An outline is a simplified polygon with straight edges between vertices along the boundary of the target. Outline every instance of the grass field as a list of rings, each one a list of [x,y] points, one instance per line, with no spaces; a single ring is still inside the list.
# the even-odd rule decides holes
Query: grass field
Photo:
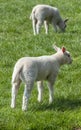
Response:
[[[81,126],[81,0],[46,0],[0,0],[0,130],[78,130]],[[37,102],[37,92],[36,83],[34,84],[34,88],[29,102],[28,111],[26,112],[22,112],[21,107],[22,103],[22,99],[24,87],[23,84],[22,84],[17,97],[17,104],[16,108],[12,110],[10,107],[11,97],[11,78],[13,70],[14,65],[19,58],[25,56],[32,56],[49,55],[55,53],[55,52],[51,46],[55,43],[60,47],[64,45],[71,53],[72,57],[73,57],[73,61],[72,65],[66,65],[62,67],[60,71],[57,79],[55,85],[54,97],[55,99],[53,104],[49,105],[48,102],[48,90],[46,82],[44,82],[44,90],[43,101],[41,104]],[[29,18],[31,11],[33,6],[40,3],[49,4],[58,7],[63,18],[69,18],[69,20],[67,24],[67,28],[65,33],[56,33],[54,32],[52,27],[50,26],[49,36],[45,34],[45,31],[42,27],[40,35],[34,36],[33,33],[31,21]]]

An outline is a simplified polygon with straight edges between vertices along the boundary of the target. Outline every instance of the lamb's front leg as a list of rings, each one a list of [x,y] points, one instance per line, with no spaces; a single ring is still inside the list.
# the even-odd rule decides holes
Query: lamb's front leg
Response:
[[[57,31],[57,27],[56,23],[52,22],[53,27],[55,31],[56,33]]]
[[[54,97],[53,93],[54,93],[53,83],[52,82],[48,82],[49,94],[49,103],[51,104],[53,101]]]
[[[38,94],[38,101],[41,102],[42,101],[42,97],[43,87],[43,81],[39,81],[37,82]]]

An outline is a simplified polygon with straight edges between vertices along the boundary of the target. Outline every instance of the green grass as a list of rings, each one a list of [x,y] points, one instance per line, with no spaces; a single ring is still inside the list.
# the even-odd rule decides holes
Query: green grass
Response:
[[[62,0],[13,0],[0,0],[0,130],[73,130],[77,129],[81,127],[81,0],[66,0],[68,1]],[[15,109],[13,111],[10,107],[11,95],[11,79],[14,65],[19,58],[25,56],[32,56],[49,55],[55,53],[55,52],[51,46],[55,43],[60,47],[64,45],[71,53],[72,57],[73,57],[73,61],[72,65],[66,65],[60,69],[60,71],[55,84],[54,99],[55,97],[54,103],[50,105],[48,103],[48,90],[46,82],[44,84],[44,92],[43,101],[41,104],[37,102],[37,92],[36,83],[35,83],[29,103],[28,110],[27,112],[22,112],[21,107],[22,103],[22,99],[24,87],[23,84],[22,84],[17,97],[17,105]],[[67,24],[67,28],[65,33],[56,33],[54,32],[52,27],[50,26],[49,36],[45,34],[45,31],[42,27],[41,32],[41,34],[37,36],[33,36],[32,23],[29,17],[33,6],[40,3],[49,4],[50,4],[59,8],[60,11],[63,18],[69,18],[69,20]]]

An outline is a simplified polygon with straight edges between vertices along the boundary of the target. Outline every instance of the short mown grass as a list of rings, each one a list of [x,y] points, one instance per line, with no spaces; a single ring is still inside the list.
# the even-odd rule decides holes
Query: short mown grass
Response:
[[[0,130],[78,130],[78,128],[81,128],[81,0],[65,0],[28,0],[0,0]],[[51,46],[55,43],[60,47],[64,46],[70,51],[73,58],[73,62],[72,65],[66,65],[61,68],[55,84],[54,95],[54,103],[50,105],[49,106],[48,99],[48,91],[47,84],[48,83],[44,82],[44,92],[43,101],[41,104],[37,102],[37,92],[36,83],[34,84],[34,88],[32,92],[32,94],[29,101],[28,111],[26,112],[22,112],[21,107],[22,103],[22,99],[24,87],[24,84],[21,85],[17,98],[17,105],[15,109],[14,110],[10,108],[11,96],[11,79],[14,65],[18,59],[24,56],[32,56],[49,55],[55,53],[55,52]],[[31,11],[33,6],[40,3],[49,4],[58,7],[63,18],[69,18],[69,20],[67,24],[67,28],[65,33],[59,33],[61,32],[56,33],[54,32],[52,27],[50,26],[49,36],[45,34],[45,31],[42,26],[40,35],[36,36],[33,35],[32,24],[31,20],[29,18]]]

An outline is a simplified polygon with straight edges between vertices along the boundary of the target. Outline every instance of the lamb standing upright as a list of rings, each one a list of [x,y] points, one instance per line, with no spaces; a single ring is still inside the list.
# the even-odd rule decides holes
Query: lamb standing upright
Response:
[[[36,5],[32,10],[32,12],[30,16],[30,19],[32,19],[32,22],[34,35],[39,34],[40,28],[43,23],[45,24],[46,35],[47,34],[48,34],[49,23],[50,24],[52,24],[56,32],[57,32],[57,27],[58,27],[62,30],[60,31],[65,31],[66,25],[66,23],[68,19],[63,20],[60,15],[59,10],[55,7],[54,7],[47,5]]]
[[[41,102],[42,98],[43,84],[43,80],[47,80],[48,81],[49,93],[49,103],[52,103],[53,101],[53,86],[55,82],[57,75],[59,71],[60,66],[64,64],[68,64],[72,63],[72,59],[69,52],[63,47],[61,48],[63,49],[61,49],[56,46],[54,46],[54,47],[57,52],[57,53],[54,54],[49,56],[32,57],[24,57],[18,60],[14,68],[13,74],[12,77],[12,94],[11,107],[13,108],[15,107],[16,97],[21,81],[23,81],[25,84],[25,88],[23,96],[22,110],[27,110],[28,102],[30,95],[32,89],[34,84],[34,81],[37,81],[38,91],[38,101]]]

